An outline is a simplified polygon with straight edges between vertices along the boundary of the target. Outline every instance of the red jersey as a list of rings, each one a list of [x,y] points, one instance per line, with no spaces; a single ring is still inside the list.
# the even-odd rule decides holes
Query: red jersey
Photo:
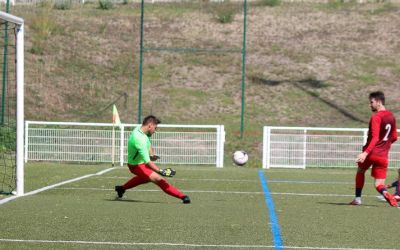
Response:
[[[369,128],[367,141],[363,148],[363,152],[366,152],[370,155],[381,157],[388,158],[388,154],[392,143],[396,141],[398,136],[397,132],[396,121],[395,117],[391,112],[387,110],[383,110],[375,113],[372,115],[369,124]]]

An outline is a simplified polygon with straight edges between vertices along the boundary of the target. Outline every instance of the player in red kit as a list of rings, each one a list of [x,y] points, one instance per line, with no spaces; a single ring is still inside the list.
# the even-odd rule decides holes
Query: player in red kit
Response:
[[[378,192],[381,193],[386,200],[391,206],[398,207],[398,204],[394,196],[389,193],[385,184],[388,164],[388,154],[392,143],[396,141],[398,136],[397,133],[396,120],[393,114],[385,108],[385,97],[383,92],[378,91],[370,93],[369,98],[369,103],[371,110],[373,113],[370,119],[367,141],[363,148],[363,152],[358,155],[356,161],[358,163],[358,167],[355,179],[355,199],[349,204],[354,205],[361,205],[361,197],[362,191],[365,181],[365,173],[372,165],[371,176],[375,178],[375,187]]]

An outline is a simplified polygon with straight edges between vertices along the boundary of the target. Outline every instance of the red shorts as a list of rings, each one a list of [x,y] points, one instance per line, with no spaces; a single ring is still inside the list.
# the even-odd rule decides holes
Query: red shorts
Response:
[[[388,163],[388,159],[387,158],[379,157],[371,155],[372,156],[367,156],[366,160],[362,163],[358,163],[358,167],[365,170],[368,170],[370,166],[372,166],[371,175],[373,177],[377,179],[386,179]]]
[[[131,165],[128,164],[128,169],[129,167],[130,172],[142,178],[143,179],[149,179],[149,177],[154,171],[148,167],[147,168],[146,164],[142,163],[143,164],[133,165],[135,166]]]

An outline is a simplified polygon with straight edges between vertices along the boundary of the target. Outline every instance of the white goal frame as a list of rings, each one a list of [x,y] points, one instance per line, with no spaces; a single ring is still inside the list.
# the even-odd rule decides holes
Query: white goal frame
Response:
[[[24,130],[24,21],[22,18],[0,11],[0,19],[16,24],[17,28],[16,33],[16,66],[17,104],[16,111],[17,109],[17,128],[16,151],[16,194],[20,196],[24,194]]]
[[[361,151],[367,139],[368,128],[335,128],[301,127],[281,127],[265,126],[263,129],[263,148],[262,167],[266,169],[278,167],[279,168],[300,168],[304,169],[307,167],[333,168],[337,167],[348,168],[352,168],[356,167],[355,158]],[[389,155],[389,168],[396,168],[400,167],[400,147],[399,143],[394,143],[391,148]]]

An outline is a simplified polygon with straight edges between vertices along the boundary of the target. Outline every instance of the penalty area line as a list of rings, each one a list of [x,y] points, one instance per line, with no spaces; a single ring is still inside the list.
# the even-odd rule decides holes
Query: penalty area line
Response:
[[[327,193],[323,194],[324,193],[301,193],[279,192],[270,192],[271,195],[279,195],[296,196],[300,196],[323,197],[354,197],[354,194],[331,194]],[[204,193],[227,194],[247,194],[260,195],[264,195],[264,192],[254,191],[225,191],[219,190],[221,191],[215,190],[188,190],[181,190],[182,192],[193,193]],[[108,188],[81,187],[60,187],[54,189],[61,190],[84,190],[91,191],[89,190],[96,191],[115,191],[114,189]],[[134,189],[132,190],[127,190],[127,192],[162,192],[162,189]],[[363,197],[371,197],[376,198],[376,195],[363,195]]]
[[[99,241],[67,240],[46,240],[12,239],[6,239],[0,238],[0,242],[19,243],[30,243],[57,244],[73,244],[96,245],[129,246],[142,246],[165,247],[181,247],[186,248],[190,247],[195,248],[252,248],[271,249],[277,247],[270,245],[250,245],[240,244],[236,245],[232,244],[202,244],[186,243],[154,242],[121,242]],[[397,249],[386,249],[378,248],[380,249],[368,248],[356,248],[334,247],[320,247],[298,246],[285,246],[285,249],[297,249],[320,250],[399,250]]]
[[[4,204],[15,199],[32,195],[51,189],[70,183],[78,181],[84,179],[94,176],[98,176],[108,172],[115,169],[116,168],[109,168],[93,174],[90,174],[79,177],[61,182],[51,185],[43,187],[39,189],[34,190],[26,193],[20,196],[14,196],[0,200],[0,205]]]
[[[167,246],[180,247],[198,247],[205,248],[203,247],[212,248],[273,248],[273,246],[263,245],[242,245],[220,244],[204,244],[180,243],[158,242],[160,243],[152,242],[125,242],[93,241],[85,241],[79,240],[75,241],[61,240],[33,240],[11,239],[0,239],[0,242],[6,242],[29,243],[37,243],[70,244],[76,244],[97,245],[101,245],[134,246],[144,246],[163,247]]]
[[[322,181],[304,180],[274,179],[270,179],[269,178],[268,183],[279,183],[300,184],[316,184],[339,185],[354,184],[354,182],[332,181]],[[208,182],[212,181],[219,182],[250,182],[254,183],[259,182],[259,180],[239,179],[197,179],[189,178],[191,179],[185,178],[174,178],[175,181],[188,181],[192,182],[194,181],[203,182],[201,181]],[[127,179],[126,177],[120,176],[100,176],[96,178],[107,179]]]

